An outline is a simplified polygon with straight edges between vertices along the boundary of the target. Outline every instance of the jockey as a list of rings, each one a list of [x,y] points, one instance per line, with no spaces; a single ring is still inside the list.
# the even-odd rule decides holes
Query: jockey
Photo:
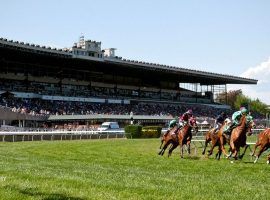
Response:
[[[185,112],[182,116],[179,117],[178,127],[174,132],[176,135],[179,130],[180,129],[187,124],[191,116],[192,118],[193,114],[192,116],[192,111],[190,108],[189,110]]]
[[[168,136],[167,135],[176,125],[177,127],[177,119],[174,119],[169,122],[169,126],[167,131],[164,135],[164,136]]]
[[[215,121],[215,127],[214,125],[215,129],[215,133],[216,132],[220,129],[224,122],[227,117],[225,113],[223,112],[219,115],[218,115]]]
[[[184,113],[180,118],[179,116],[179,126],[180,128],[184,126],[188,123],[188,121],[193,115],[192,110],[190,109]]]
[[[233,128],[237,127],[239,125],[239,121],[243,115],[247,115],[248,114],[248,110],[244,107],[241,107],[239,111],[234,112],[232,116],[232,123],[225,131],[224,129],[224,133],[230,135]]]

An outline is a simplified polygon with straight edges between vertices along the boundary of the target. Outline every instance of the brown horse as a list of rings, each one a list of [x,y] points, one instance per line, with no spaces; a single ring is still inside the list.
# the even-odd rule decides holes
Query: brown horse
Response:
[[[268,128],[264,130],[258,135],[258,139],[254,147],[254,149],[252,155],[253,157],[255,153],[257,147],[260,146],[260,150],[259,151],[255,157],[255,159],[254,163],[256,163],[258,160],[261,154],[265,151],[270,147],[270,128]],[[267,164],[269,164],[270,160],[270,155],[269,153],[267,160]]]
[[[192,129],[195,129],[193,130],[198,131],[198,128],[196,123],[196,119],[192,117],[188,122],[188,123],[184,125],[181,129],[179,129],[177,134],[178,138],[178,143],[174,143],[169,150],[168,156],[170,156],[171,155],[173,150],[179,145],[180,145],[180,155],[182,159],[183,157],[183,149],[184,151],[183,145],[187,145],[188,154],[190,154],[190,145],[192,137]]]
[[[162,136],[161,141],[160,149],[161,149],[159,153],[157,154],[162,155],[166,152],[165,151],[169,145],[174,143],[178,143],[177,137],[175,133],[175,132],[177,128],[177,126],[176,126],[170,130],[169,133],[166,133]],[[164,146],[163,144],[164,142]]]
[[[231,158],[232,154],[236,161],[238,158],[238,154],[240,150],[240,147],[244,147],[244,151],[242,155],[239,156],[240,159],[243,158],[244,154],[245,154],[246,150],[249,146],[250,145],[246,144],[247,135],[246,134],[250,135],[252,134],[251,129],[255,127],[255,123],[254,122],[251,118],[252,117],[248,116],[243,115],[240,120],[240,122],[238,126],[232,130],[232,132],[230,142],[231,152],[229,156],[227,156]]]
[[[213,151],[213,150],[217,145],[219,149],[217,154],[216,155],[216,159],[218,159],[219,160],[221,155],[222,149],[221,143],[220,141],[222,136],[222,141],[223,149],[226,142],[229,143],[223,135],[224,128],[230,123],[230,120],[228,119],[226,119],[221,127],[217,132],[215,130],[217,129],[213,128],[212,128],[206,133],[205,138],[205,143],[202,154],[204,155],[208,144],[211,142],[212,145],[210,150],[208,152],[208,156],[212,155]]]

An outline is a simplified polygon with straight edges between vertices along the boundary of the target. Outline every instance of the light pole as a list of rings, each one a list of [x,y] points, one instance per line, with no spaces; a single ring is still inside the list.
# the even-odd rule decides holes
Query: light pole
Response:
[[[132,126],[133,122],[133,112],[131,110],[130,115],[130,123]]]

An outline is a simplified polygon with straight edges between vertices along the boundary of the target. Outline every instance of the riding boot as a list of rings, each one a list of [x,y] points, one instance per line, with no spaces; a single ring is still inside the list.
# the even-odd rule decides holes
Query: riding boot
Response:
[[[168,131],[164,134],[165,137],[169,134],[170,130],[166,130]]]
[[[179,126],[174,132],[176,136],[178,134],[178,130],[181,128]]]

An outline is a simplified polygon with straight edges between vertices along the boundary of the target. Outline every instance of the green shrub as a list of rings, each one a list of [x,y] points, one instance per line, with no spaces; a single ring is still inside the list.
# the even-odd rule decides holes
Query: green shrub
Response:
[[[145,138],[156,138],[160,137],[162,129],[162,127],[158,126],[145,126],[147,127],[143,127],[142,130],[142,137]]]
[[[140,138],[142,133],[142,126],[140,125],[129,125],[125,127],[125,134],[127,138]]]

